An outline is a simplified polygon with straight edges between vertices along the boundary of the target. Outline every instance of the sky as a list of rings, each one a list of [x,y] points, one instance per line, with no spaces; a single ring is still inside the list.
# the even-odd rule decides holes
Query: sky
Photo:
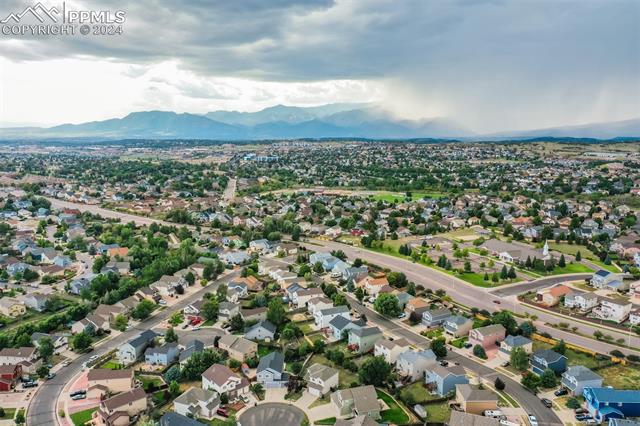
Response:
[[[311,106],[337,102],[372,102],[400,118],[415,119],[446,117],[478,133],[485,133],[640,118],[640,2],[635,0],[305,0],[195,0],[77,1],[66,1],[66,10],[125,11],[122,35],[29,36],[0,34],[0,122],[2,126],[76,123],[124,116],[133,111],[151,110],[202,113],[219,109],[253,111],[277,104]],[[34,4],[23,0],[6,0],[0,3],[0,18]],[[60,6],[62,1],[41,1],[47,8]]]

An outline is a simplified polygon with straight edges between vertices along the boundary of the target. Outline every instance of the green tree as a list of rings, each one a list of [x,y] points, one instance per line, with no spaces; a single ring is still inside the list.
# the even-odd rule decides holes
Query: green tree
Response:
[[[202,306],[202,315],[206,320],[215,321],[217,320],[219,313],[219,301],[215,298],[211,298],[205,302]]]
[[[486,351],[485,350],[481,345],[477,344],[473,347],[473,354],[477,357],[481,358],[482,359],[487,359]]]
[[[51,358],[54,353],[54,345],[52,339],[48,337],[41,337],[38,342],[38,351],[41,357],[44,359],[45,363],[48,363],[51,359]]]
[[[514,334],[516,333],[518,326],[517,321],[513,317],[513,316],[510,312],[506,310],[502,310],[501,312],[495,313],[491,319],[492,324],[501,324],[505,329],[507,335]]]
[[[581,262],[582,256],[580,251],[579,251],[577,251],[575,256],[575,260],[579,262],[580,260]]]
[[[170,343],[177,342],[178,340],[178,336],[176,332],[173,327],[169,327],[165,335],[165,342]]]
[[[556,352],[563,355],[566,353],[566,345],[563,339],[562,339],[556,343],[552,349]]]
[[[85,332],[80,332],[71,338],[71,345],[73,349],[77,352],[84,350],[91,346],[92,340],[91,336],[90,336]]]
[[[521,347],[517,347],[511,350],[510,357],[510,362],[512,366],[516,369],[520,371],[525,371],[528,367],[529,362],[528,355],[525,350]]]
[[[36,374],[41,378],[45,378],[49,373],[49,369],[46,364],[41,364],[36,370]]]
[[[132,317],[139,320],[143,320],[149,317],[155,308],[155,304],[150,301],[145,299],[140,302],[132,311]]]
[[[500,377],[496,377],[494,384],[495,388],[500,391],[504,390],[506,386],[504,382]]]
[[[362,303],[363,300],[365,296],[365,294],[364,290],[360,287],[359,287],[355,289],[354,294],[359,302]]]
[[[287,318],[285,309],[282,301],[279,297],[271,301],[268,308],[267,315],[267,319],[272,323],[277,326],[281,325],[285,322]]]
[[[431,343],[431,349],[438,358],[442,358],[446,357],[447,354],[446,341],[444,337],[434,339]]]
[[[230,320],[230,327],[231,331],[240,331],[244,329],[244,321],[241,315],[239,314],[235,314]]]
[[[557,384],[557,379],[554,371],[550,369],[546,368],[548,369],[545,369],[540,377],[540,386],[544,388],[552,388],[556,386]]]
[[[389,364],[387,364],[383,357],[380,356],[376,357],[370,357],[363,363],[358,371],[358,375],[362,383],[377,386],[381,386],[387,379],[391,372],[391,368]]]
[[[114,328],[119,331],[124,332],[126,329],[128,325],[128,321],[127,317],[122,314],[117,314],[114,320]]]
[[[385,316],[390,317],[396,317],[400,314],[401,310],[398,300],[397,296],[389,293],[385,293],[378,295],[374,303],[374,307],[376,311]]]
[[[175,311],[170,317],[168,321],[172,326],[176,326],[180,324],[184,321],[184,317],[181,311]]]
[[[170,382],[169,388],[169,392],[173,398],[175,398],[180,395],[181,391],[180,390],[180,386],[177,381],[173,380],[175,381]]]
[[[538,388],[540,385],[540,378],[536,375],[532,373],[531,373],[523,375],[521,380],[521,384],[526,388],[534,392],[537,392]]]

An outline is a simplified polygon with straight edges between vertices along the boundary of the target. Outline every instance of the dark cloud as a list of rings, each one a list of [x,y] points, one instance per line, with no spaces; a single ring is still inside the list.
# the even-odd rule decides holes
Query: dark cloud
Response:
[[[463,119],[477,126],[483,119],[481,115],[501,111],[522,108],[522,116],[552,125],[554,118],[573,121],[640,115],[640,2],[633,0],[496,0],[492,1],[454,0],[408,0],[326,1],[252,0],[246,1],[139,0],[135,1],[84,2],[86,9],[124,9],[128,15],[124,35],[120,37],[83,37],[29,40],[23,47],[0,40],[3,55],[15,60],[36,60],[65,57],[95,57],[134,64],[150,64],[167,60],[178,60],[181,67],[205,76],[230,76],[272,81],[313,81],[335,79],[364,79],[385,80],[410,102],[436,105],[447,114],[464,113]],[[230,95],[215,87],[181,87],[184,93],[198,97]],[[477,108],[486,110],[478,117],[468,117]],[[20,3],[11,1],[9,9]]]

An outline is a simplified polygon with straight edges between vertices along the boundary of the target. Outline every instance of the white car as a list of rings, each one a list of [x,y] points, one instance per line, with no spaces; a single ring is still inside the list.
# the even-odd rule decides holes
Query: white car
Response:
[[[537,418],[533,415],[528,415],[528,420],[530,425],[533,426],[538,426]]]

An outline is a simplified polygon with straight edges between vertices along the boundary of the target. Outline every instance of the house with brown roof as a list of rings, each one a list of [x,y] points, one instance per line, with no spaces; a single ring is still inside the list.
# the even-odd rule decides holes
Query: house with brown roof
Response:
[[[20,365],[24,373],[33,373],[41,363],[37,356],[35,347],[22,347],[18,348],[3,348],[0,352],[0,365]]]
[[[99,408],[93,413],[91,423],[96,426],[128,426],[131,422],[131,418],[144,412],[147,408],[147,394],[140,388],[136,388],[119,394],[105,400],[101,401]]]
[[[331,400],[337,409],[341,416],[353,415],[358,416],[362,415],[377,419],[380,417],[380,411],[381,407],[378,401],[375,388],[371,385],[357,387],[339,390],[335,392],[331,395]]]
[[[486,410],[496,410],[498,406],[498,397],[492,392],[488,390],[475,387],[468,384],[456,384],[456,401],[464,412],[481,415]]]
[[[244,377],[242,377],[234,372],[226,366],[221,364],[214,364],[202,374],[202,389],[212,390],[221,395],[226,393],[230,401],[235,400],[241,396],[249,393],[249,381]]]
[[[112,394],[129,391],[134,387],[134,371],[131,369],[122,369],[118,370],[106,369],[91,369],[87,375],[88,385],[87,383],[88,398],[101,398],[107,393]]]
[[[219,349],[227,351],[230,357],[231,358],[242,362],[249,358],[255,357],[257,352],[258,347],[257,343],[251,341],[240,336],[232,335],[224,335],[219,338],[218,345]]]
[[[412,314],[415,320],[420,321],[424,312],[429,309],[430,305],[427,301],[421,298],[415,297],[417,298],[410,299],[406,304],[405,308],[405,312],[408,317],[412,317]]]

